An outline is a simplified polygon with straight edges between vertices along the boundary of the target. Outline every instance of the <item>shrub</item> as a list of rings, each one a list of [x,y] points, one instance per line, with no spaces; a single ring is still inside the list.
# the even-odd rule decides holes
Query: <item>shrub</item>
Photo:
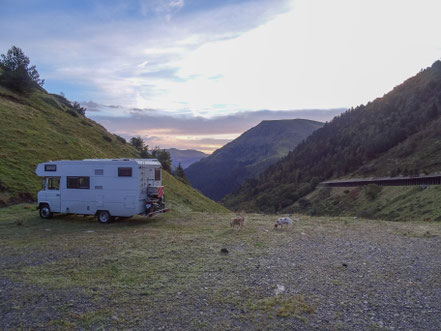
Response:
[[[304,198],[300,198],[298,201],[298,205],[299,204],[301,208],[305,208],[309,206],[310,205],[310,201],[308,199]]]
[[[92,127],[94,126],[90,123],[84,120],[82,120],[81,123],[82,124],[86,126]]]
[[[79,114],[84,116],[86,111],[86,108],[85,107],[81,107],[79,103],[75,101],[74,101],[72,105],[73,110],[77,112]]]
[[[123,144],[126,144],[126,140],[122,137],[118,135],[114,135],[117,141],[118,141]]]
[[[77,112],[72,109],[68,109],[67,112],[67,113],[71,115],[71,116],[78,117],[79,115]]]
[[[375,218],[376,212],[377,212],[376,208],[366,208],[368,209],[361,210],[359,214],[360,214],[360,216],[364,218],[371,219]]]
[[[364,191],[367,198],[371,200],[373,200],[377,198],[382,189],[383,188],[375,184],[370,184],[366,186],[365,187]]]

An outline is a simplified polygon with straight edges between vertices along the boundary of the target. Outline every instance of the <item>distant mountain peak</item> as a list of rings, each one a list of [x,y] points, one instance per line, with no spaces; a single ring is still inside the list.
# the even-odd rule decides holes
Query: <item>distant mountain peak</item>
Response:
[[[199,162],[193,164],[185,171],[191,184],[212,199],[219,200],[236,188],[246,179],[255,176],[284,156],[314,131],[324,125],[320,122],[301,119],[287,119],[283,120],[264,120],[238,137]]]
[[[182,150],[175,148],[168,148],[170,149],[166,149],[170,154],[172,162],[172,169],[176,169],[180,163],[182,168],[185,169],[192,164],[209,155],[207,154],[197,150],[192,149],[188,149]]]

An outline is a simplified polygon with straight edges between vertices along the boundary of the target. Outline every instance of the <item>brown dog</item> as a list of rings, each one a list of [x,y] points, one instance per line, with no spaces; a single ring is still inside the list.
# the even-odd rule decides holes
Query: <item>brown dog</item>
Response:
[[[239,216],[235,218],[230,221],[230,226],[233,228],[237,226],[241,229],[244,227],[244,218],[240,213]]]

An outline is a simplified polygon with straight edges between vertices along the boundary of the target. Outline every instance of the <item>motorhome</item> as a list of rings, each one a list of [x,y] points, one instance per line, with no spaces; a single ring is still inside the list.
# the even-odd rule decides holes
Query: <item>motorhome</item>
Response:
[[[87,159],[85,160],[66,160],[45,162],[37,165],[36,174],[43,178],[42,189],[38,194],[38,206],[40,217],[45,219],[53,217],[53,213],[60,213],[90,215],[95,215],[101,223],[109,223],[113,217],[129,217],[140,214],[151,215],[168,211],[165,207],[164,188],[162,184],[162,170],[160,162],[155,159]]]

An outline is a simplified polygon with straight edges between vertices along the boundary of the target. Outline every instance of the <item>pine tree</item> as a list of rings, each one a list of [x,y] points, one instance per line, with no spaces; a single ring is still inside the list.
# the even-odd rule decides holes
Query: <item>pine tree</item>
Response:
[[[181,163],[180,162],[174,173],[174,176],[184,182],[184,183],[188,183],[188,179],[187,178],[184,170],[181,165]]]

